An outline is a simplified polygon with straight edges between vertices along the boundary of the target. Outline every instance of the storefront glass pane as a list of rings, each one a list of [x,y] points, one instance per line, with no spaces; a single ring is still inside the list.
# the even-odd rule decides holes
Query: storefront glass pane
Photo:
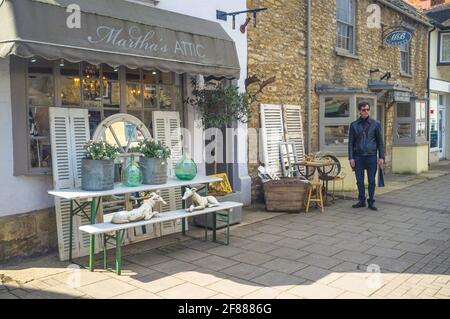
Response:
[[[416,120],[426,120],[426,106],[425,102],[421,101],[416,101]]]
[[[64,106],[81,106],[80,95],[81,83],[80,72],[78,63],[73,64],[66,61],[65,60],[63,65],[60,65],[61,83],[61,104]]]
[[[126,83],[127,97],[127,110],[138,110],[142,109],[142,93],[140,75],[140,70],[127,70],[126,79],[127,85]]]
[[[166,85],[173,85],[173,78],[174,74],[170,72],[160,72],[160,83]],[[177,76],[176,74],[175,76]]]
[[[412,136],[412,127],[411,123],[400,123],[399,125],[398,123],[397,135],[398,139],[410,139]]]
[[[426,123],[423,121],[416,123],[416,138],[423,137],[425,137],[426,129]]]
[[[434,148],[438,147],[438,95],[436,94],[431,94],[430,99],[430,148]]]
[[[346,145],[348,142],[348,134],[349,126],[347,125],[342,125],[338,126],[325,126],[325,145],[328,146],[339,146]]]
[[[30,107],[28,116],[29,124],[29,134],[34,137],[41,136],[49,136],[50,132],[49,127],[49,114],[48,107]]]
[[[102,65],[103,79],[103,107],[120,108],[120,87],[118,73],[118,69],[115,69],[107,65]]]
[[[89,111],[88,117],[89,117],[90,136],[92,137],[95,130],[100,123],[102,119],[101,118],[101,112],[99,111]]]
[[[172,109],[173,101],[173,86],[166,85],[162,85],[160,86],[159,87],[158,96],[158,100],[159,108],[162,110],[167,110]]]
[[[29,60],[28,65],[28,95],[29,105],[38,106],[54,106],[54,87],[53,62],[35,58]]]
[[[345,118],[350,116],[350,97],[326,97],[325,100],[325,118]]]
[[[156,108],[157,106],[157,99],[156,101],[157,95],[157,86],[154,84],[149,84],[145,83],[144,86],[144,108]]]
[[[83,105],[86,107],[101,107],[102,102],[101,95],[100,68],[100,66],[97,66],[86,63],[83,63]]]
[[[397,103],[397,117],[411,117],[411,104],[409,103]]]
[[[44,137],[31,137],[31,152],[30,156],[31,160],[31,168],[44,168],[51,167],[51,151],[50,140],[48,137]]]

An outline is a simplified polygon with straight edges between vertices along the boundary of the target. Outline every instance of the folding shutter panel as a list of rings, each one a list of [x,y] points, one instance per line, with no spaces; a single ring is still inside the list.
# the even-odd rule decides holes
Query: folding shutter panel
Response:
[[[70,121],[71,143],[72,147],[73,161],[73,170],[75,183],[75,187],[81,187],[81,172],[82,160],[85,154],[84,146],[90,139],[90,133],[88,117],[88,111],[84,109],[69,109]]]
[[[74,180],[71,157],[71,141],[70,132],[69,109],[59,108],[49,108],[49,112],[51,133],[51,146],[53,163],[52,168],[54,184],[54,189],[63,189],[72,188],[74,185]]]
[[[280,105],[275,105],[261,104],[260,110],[261,114],[262,142],[263,160],[266,168],[268,168],[279,177],[282,173],[280,161],[279,143],[284,141],[284,130],[282,113],[282,109]]]
[[[182,147],[180,123],[180,112],[153,111],[153,135],[156,140],[160,141],[171,149],[171,157],[168,163],[168,172],[169,176],[174,176],[176,163],[182,158]],[[180,209],[182,208],[182,197],[181,188],[176,188],[161,190],[160,193],[167,204],[162,207],[163,212]],[[166,235],[172,233],[181,231],[181,221],[170,221],[172,222],[161,223],[161,235]]]
[[[84,144],[89,140],[89,134],[88,111],[80,109],[55,108],[49,109],[51,136],[52,153],[53,165],[52,163],[54,185],[55,189],[66,189],[75,187],[81,185],[81,162]],[[57,224],[59,253],[60,260],[67,260],[69,256],[70,228],[70,201],[59,198],[55,198],[55,204]],[[84,224],[91,223],[85,217],[75,216],[73,220],[73,242],[72,257],[78,257],[87,255],[89,250],[89,237],[80,233],[78,227]],[[90,213],[88,207],[85,212]],[[99,241],[97,241],[97,249],[99,246]]]
[[[284,120],[285,136],[286,142],[292,142],[295,144],[297,160],[300,161],[304,159],[305,153],[304,140],[302,120],[301,111],[301,107],[297,105],[283,105],[284,116]]]
[[[154,130],[153,135],[156,140],[160,141],[171,149],[171,156],[169,163],[168,171],[169,176],[174,176],[176,163],[182,158],[182,147],[180,123],[180,116],[179,112],[153,111],[153,128]],[[164,194],[162,191],[162,196],[169,204],[170,211],[171,210],[181,209],[182,205],[181,197],[182,199],[181,188],[177,188],[173,189],[169,189],[169,198],[164,198]]]
[[[88,117],[88,110],[84,109],[69,109],[71,141],[72,164],[74,179],[74,187],[81,187],[81,172],[82,160],[85,154],[84,149],[85,144],[90,140],[90,133]],[[74,216],[74,224],[78,226],[73,230],[78,232],[79,256],[85,256],[89,254],[90,239],[88,234],[83,232],[79,232],[78,225],[84,225],[92,223],[84,215]],[[97,235],[96,242],[96,251],[99,251],[101,242],[101,237]],[[84,209],[89,216],[91,212],[90,205]],[[97,216],[99,216],[101,212],[97,212]],[[101,211],[101,205],[99,207]]]

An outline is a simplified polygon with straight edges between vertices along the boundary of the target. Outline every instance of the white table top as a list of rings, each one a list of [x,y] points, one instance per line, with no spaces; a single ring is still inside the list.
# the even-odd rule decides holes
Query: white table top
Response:
[[[106,222],[98,224],[80,226],[79,229],[90,234],[98,234],[117,231],[134,227],[136,227],[178,219],[183,218],[191,217],[221,211],[243,206],[243,203],[233,202],[221,202],[220,206],[208,208],[199,211],[195,211],[191,213],[187,212],[183,209],[174,211],[166,212],[161,213],[159,217],[154,217],[149,220],[145,220],[131,223],[118,224],[114,224],[110,222]],[[113,218],[112,217],[107,219],[109,220]]]
[[[127,187],[120,183],[115,183],[114,189],[105,191],[86,191],[79,188],[59,190],[52,190],[48,191],[49,194],[54,196],[59,197],[66,199],[83,199],[104,196],[123,194],[139,192],[146,191],[154,191],[158,190],[191,185],[198,184],[203,184],[217,182],[222,181],[221,178],[198,175],[192,180],[188,181],[183,181],[178,179],[174,177],[169,177],[166,184],[154,185],[145,185],[143,184],[136,187]]]

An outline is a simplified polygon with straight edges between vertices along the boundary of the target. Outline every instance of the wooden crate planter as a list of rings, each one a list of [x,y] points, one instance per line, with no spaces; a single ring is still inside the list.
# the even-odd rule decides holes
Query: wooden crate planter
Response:
[[[266,211],[280,211],[297,212],[304,209],[304,199],[307,187],[307,183],[297,178],[284,178],[280,180],[275,180],[264,183],[264,192],[266,207]]]

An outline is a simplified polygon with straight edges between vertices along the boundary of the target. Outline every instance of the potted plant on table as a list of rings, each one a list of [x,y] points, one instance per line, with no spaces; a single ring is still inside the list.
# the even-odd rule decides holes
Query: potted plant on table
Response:
[[[146,139],[140,142],[138,149],[142,156],[140,159],[140,166],[142,170],[143,176],[143,184],[151,185],[156,184],[165,184],[167,181],[167,166],[168,164],[167,159],[170,157],[171,153],[170,149],[159,141],[152,139]]]
[[[110,190],[114,188],[114,161],[117,157],[118,149],[110,144],[103,141],[98,142],[90,141],[85,146],[85,157],[82,161],[82,184],[81,188],[84,190],[95,191],[99,191]]]

